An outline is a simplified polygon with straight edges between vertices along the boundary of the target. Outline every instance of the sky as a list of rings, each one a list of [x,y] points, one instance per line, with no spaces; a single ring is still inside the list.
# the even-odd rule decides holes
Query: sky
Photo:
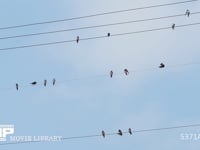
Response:
[[[83,41],[47,46],[0,51],[0,66],[1,70],[0,89],[0,125],[12,123],[15,127],[15,136],[58,135],[65,137],[100,134],[103,129],[107,133],[117,132],[119,128],[125,132],[130,128],[136,130],[194,124],[200,123],[199,116],[200,112],[199,105],[200,65],[194,63],[199,63],[200,57],[199,33],[200,25],[145,33]],[[98,13],[176,2],[172,0],[156,0],[152,1],[128,0],[56,0],[36,0],[32,1],[22,0],[0,0],[0,16],[1,20],[0,27],[2,27],[83,16]],[[104,139],[101,137],[67,140],[60,142],[31,143],[0,146],[0,149],[13,150],[57,149],[62,150],[67,149],[94,149],[98,150],[105,149],[142,149],[157,150],[180,149],[184,150],[197,149],[200,145],[200,140],[181,140],[180,135],[184,133],[200,134],[200,127],[153,132],[135,133],[131,136],[127,135],[121,136],[108,136]],[[0,37],[42,32],[119,22],[179,14],[183,14],[188,9],[192,12],[198,12],[200,8],[200,1],[190,3],[114,14],[56,23],[5,30],[0,30]],[[26,45],[76,39],[76,37],[85,38],[105,35],[109,32],[113,34],[137,31],[170,26],[174,23],[177,25],[195,23],[199,22],[199,14],[188,17],[181,17],[113,26],[38,36],[0,40],[0,48],[12,47]],[[127,77],[123,73],[125,67],[131,72]],[[157,68],[162,61],[167,68],[161,69]],[[112,79],[108,76],[111,69],[115,73]],[[47,87],[43,87],[43,80],[47,79]],[[29,84],[34,81],[39,82],[34,87]],[[56,78],[56,85],[52,85],[52,78]],[[19,83],[19,91],[15,89],[15,83]],[[184,66],[179,64],[193,64]],[[153,70],[143,71],[149,68]],[[167,67],[176,65],[178,67]]]

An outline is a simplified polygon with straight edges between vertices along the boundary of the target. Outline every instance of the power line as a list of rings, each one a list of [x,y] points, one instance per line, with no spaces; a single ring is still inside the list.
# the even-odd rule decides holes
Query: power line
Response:
[[[73,81],[90,80],[98,78],[108,78],[109,76],[109,74],[101,74],[97,75],[89,76],[86,77],[76,78],[65,80],[60,81],[56,81],[56,85],[64,84],[64,83],[72,81]],[[133,70],[129,70],[130,75],[135,75],[137,73],[147,72],[151,71],[155,71],[159,69],[158,67],[151,67],[153,68],[148,68]],[[183,67],[195,65],[200,65],[200,62],[191,62],[189,63],[178,64],[170,65],[165,66],[166,70],[168,68],[172,68]],[[34,85],[28,84],[30,85],[22,85],[18,83],[17,83],[18,85],[18,89],[16,90],[22,90],[20,89],[26,88]],[[14,89],[11,87],[8,88],[0,88],[0,90],[6,91]],[[117,73],[115,72],[114,76],[119,76],[124,75],[124,71],[123,73]],[[37,85],[44,86],[44,82],[43,84],[39,83],[37,83]],[[51,84],[54,86],[52,83]]]
[[[54,45],[68,43],[77,42],[77,40],[75,39],[73,40],[60,41],[45,43],[35,44],[29,45],[25,45],[13,47],[1,48],[0,51],[12,50],[17,49],[21,49],[35,47],[39,47],[43,46]],[[151,29],[145,30],[135,31],[131,32],[127,32],[121,33],[111,34],[110,37],[114,37],[119,36],[135,34],[149,32],[164,30],[171,29],[171,25],[170,27],[164,27]],[[99,39],[108,38],[107,34],[102,36],[97,36],[84,38],[80,38],[79,41],[86,41],[90,40]],[[177,25],[176,28],[180,28],[190,26],[200,25],[200,22],[196,22],[198,23],[185,24],[181,25]]]
[[[136,20],[120,22],[105,24],[89,26],[80,27],[76,28],[72,28],[68,29],[57,30],[45,32],[34,33],[18,35],[2,37],[0,37],[0,40],[3,40],[17,38],[28,37],[42,35],[52,34],[66,32],[70,31],[74,31],[88,29],[98,28],[112,26],[128,24],[140,22],[144,22],[149,21],[165,19],[172,18],[180,17],[185,16],[185,12],[184,14],[179,14],[164,16],[159,17],[151,18]],[[195,13],[191,13],[191,15],[196,15],[200,13],[200,12],[193,12]]]
[[[64,19],[48,21],[39,22],[26,24],[12,26],[2,27],[1,26],[0,30],[4,30],[8,29],[19,28],[31,26],[41,25],[44,24],[48,24],[60,22],[64,22],[73,20],[77,20],[81,19],[94,17],[107,15],[119,13],[128,12],[139,10],[154,8],[168,6],[176,5],[181,4],[189,3],[197,1],[200,1],[198,0],[190,0],[186,1],[181,1],[172,3],[168,3],[155,5],[148,6],[135,8],[126,9],[114,11],[99,13],[88,15],[83,16],[75,17]]]
[[[156,128],[145,129],[137,130],[133,130],[133,134],[137,133],[154,132],[169,130],[181,129],[186,128],[191,128],[200,127],[200,124],[189,124],[191,125],[187,125],[173,126],[168,127]],[[93,135],[78,136],[66,137],[65,137],[61,139],[62,141],[69,140],[81,139],[90,138],[102,137],[102,134],[95,134]],[[26,142],[15,142],[5,143],[1,143],[0,146],[10,145],[17,144],[23,144],[38,143],[42,143],[42,141],[28,141]],[[107,133],[105,137],[110,136],[115,136],[120,134],[118,132],[114,132],[112,133]],[[130,132],[122,132],[123,136],[125,134],[130,134]]]
[[[139,130],[134,131],[135,133],[150,132],[157,131],[170,130],[174,129],[187,128],[196,127],[200,127],[200,124],[193,124],[189,125],[177,126],[170,127],[158,128],[147,129]]]

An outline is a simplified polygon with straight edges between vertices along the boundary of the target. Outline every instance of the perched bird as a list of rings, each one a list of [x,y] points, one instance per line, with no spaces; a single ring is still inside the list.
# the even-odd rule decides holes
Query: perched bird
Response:
[[[56,79],[54,77],[53,82],[53,87],[55,85]]]
[[[76,41],[78,44],[79,40],[79,36],[78,35]]]
[[[121,136],[123,135],[122,131],[119,129],[117,134]]]
[[[33,82],[32,82],[29,84],[35,85],[38,83],[35,81]]]
[[[132,134],[132,129],[130,128],[129,127],[128,131],[131,136]]]
[[[113,76],[113,71],[111,69],[110,74],[111,79]]]
[[[126,75],[130,74],[129,73],[128,69],[124,69],[125,76]]]
[[[175,28],[175,24],[172,24],[172,28],[174,31]]]
[[[47,80],[44,80],[44,86],[46,87],[47,84]]]
[[[104,139],[105,137],[105,132],[106,131],[102,130],[102,135]]]
[[[188,17],[190,16],[190,12],[187,8],[185,15]]]
[[[165,66],[162,62],[159,67],[160,68],[164,68]]]
[[[107,33],[107,36],[110,37],[110,33]]]
[[[16,89],[18,92],[19,87],[18,83],[16,83]]]

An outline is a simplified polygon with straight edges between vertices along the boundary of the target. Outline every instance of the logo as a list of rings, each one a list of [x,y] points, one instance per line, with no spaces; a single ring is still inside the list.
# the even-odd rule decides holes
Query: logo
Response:
[[[14,134],[14,125],[0,125],[0,141],[6,141],[7,140],[7,136],[10,135]]]
[[[0,125],[0,142],[4,142],[8,141],[13,143],[28,142],[61,142],[63,138],[61,137],[63,136],[58,136],[52,135],[54,136],[48,136],[44,135],[40,136],[36,135],[32,136],[17,136],[19,135],[15,136],[13,135],[15,130],[14,125]]]

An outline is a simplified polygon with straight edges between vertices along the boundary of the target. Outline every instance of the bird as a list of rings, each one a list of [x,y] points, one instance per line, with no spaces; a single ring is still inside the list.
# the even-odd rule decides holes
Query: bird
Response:
[[[122,131],[119,129],[117,134],[121,136],[123,135]]]
[[[53,87],[55,85],[56,79],[54,77],[53,82]]]
[[[102,135],[104,139],[105,137],[105,132],[106,131],[102,130]]]
[[[128,131],[131,136],[132,134],[132,129],[130,128],[129,127]]]
[[[124,69],[125,76],[126,75],[130,74],[129,73],[128,69]]]
[[[187,8],[185,15],[188,17],[190,16],[190,12]]]
[[[107,33],[107,35],[109,38],[111,34],[109,33]]]
[[[44,80],[44,86],[46,87],[47,84],[47,80]]]
[[[16,89],[18,92],[19,87],[18,83],[16,83]]]
[[[29,84],[35,85],[38,83],[35,81],[34,81]]]
[[[111,69],[110,74],[111,79],[113,76],[113,71]]]
[[[159,67],[160,68],[164,68],[165,66],[162,62]]]
[[[174,31],[175,28],[175,24],[172,24],[172,28]]]
[[[76,41],[78,44],[79,40],[79,36],[78,35]]]

